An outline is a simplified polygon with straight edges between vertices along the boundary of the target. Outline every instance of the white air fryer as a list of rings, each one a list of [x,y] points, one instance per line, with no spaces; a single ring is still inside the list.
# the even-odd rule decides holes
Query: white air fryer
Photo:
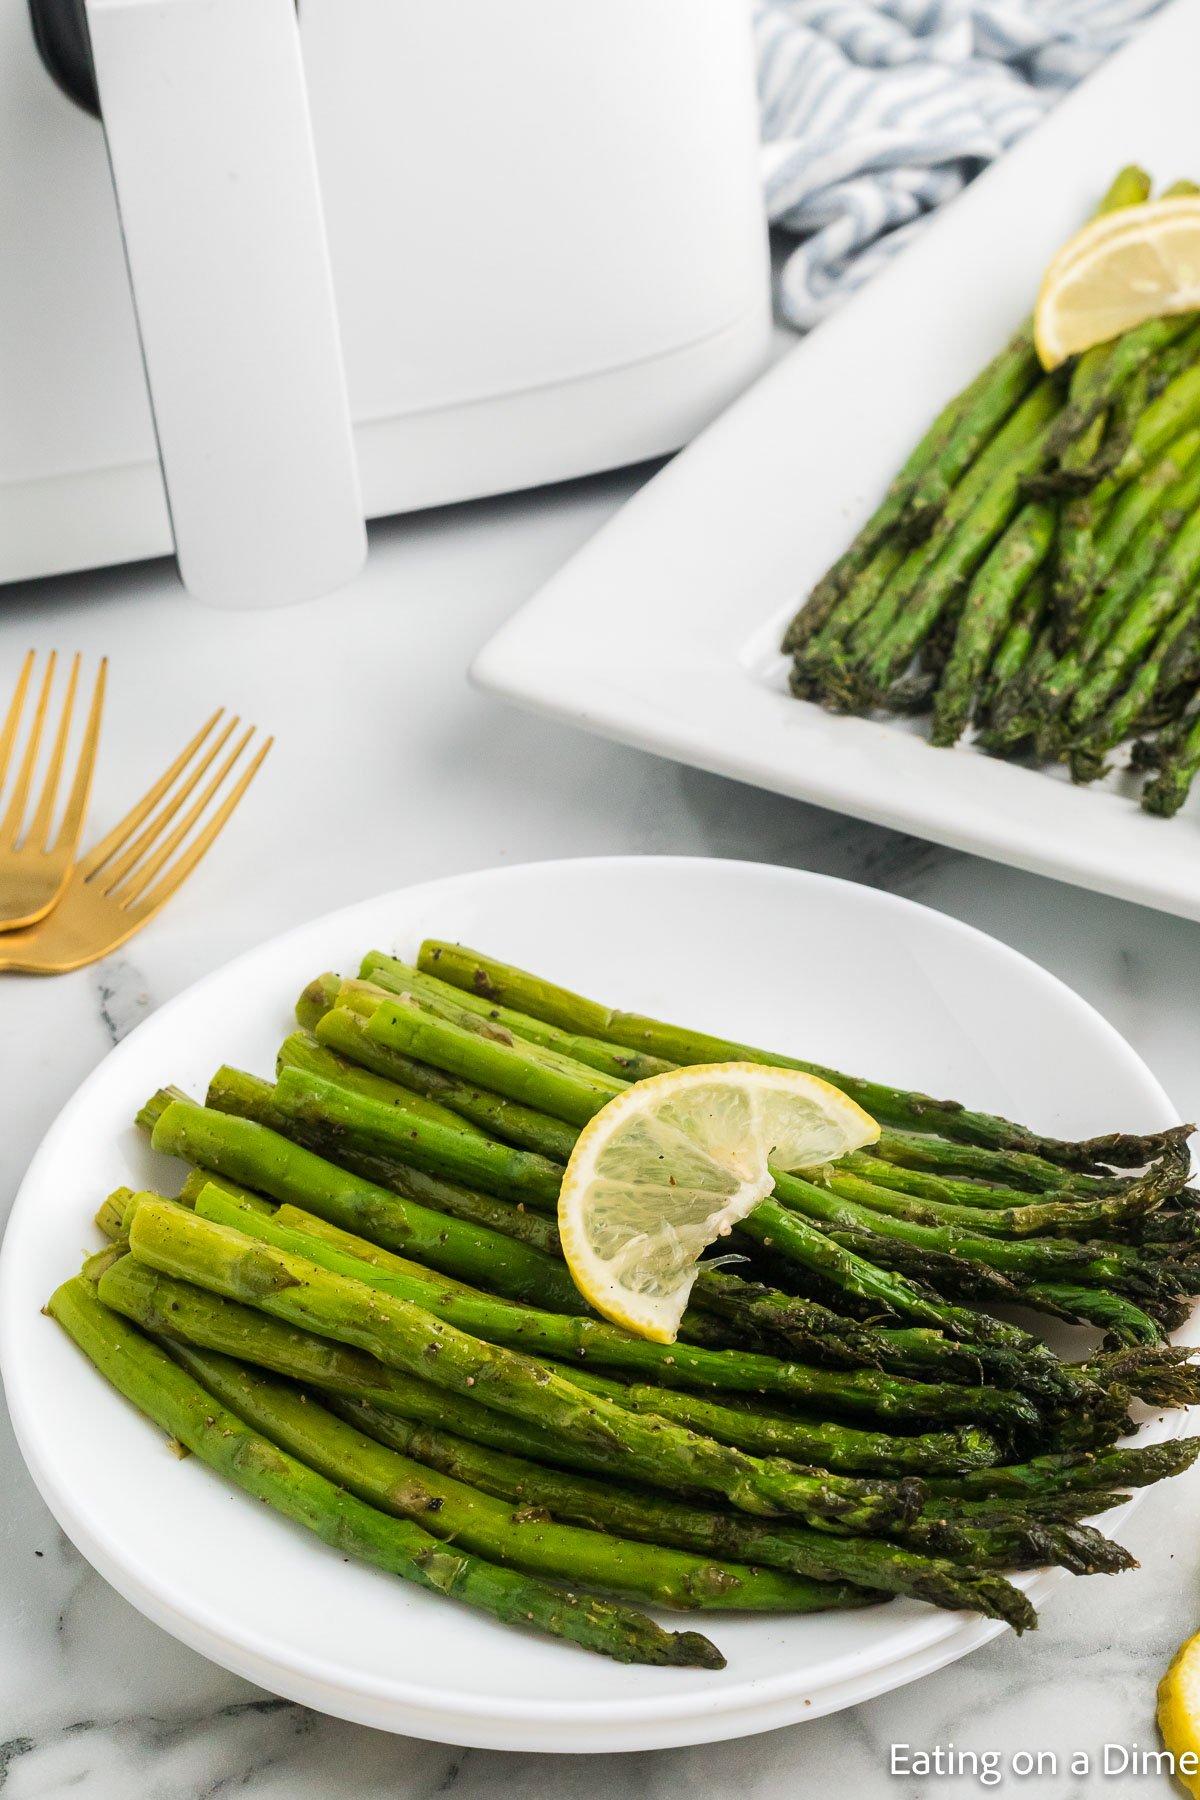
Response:
[[[364,519],[514,489],[630,463],[678,446],[717,413],[763,363],[770,324],[747,0],[299,0],[163,0],[2,0],[0,29],[0,582],[172,552],[192,593],[223,606],[264,606],[328,591],[350,578],[365,557]]]

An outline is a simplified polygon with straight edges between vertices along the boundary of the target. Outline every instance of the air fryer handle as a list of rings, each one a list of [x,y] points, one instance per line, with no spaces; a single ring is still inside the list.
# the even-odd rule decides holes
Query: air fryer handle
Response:
[[[192,594],[223,607],[263,607],[324,593],[348,580],[364,562],[366,538],[294,0],[85,0],[101,113],[108,144],[181,575]]]

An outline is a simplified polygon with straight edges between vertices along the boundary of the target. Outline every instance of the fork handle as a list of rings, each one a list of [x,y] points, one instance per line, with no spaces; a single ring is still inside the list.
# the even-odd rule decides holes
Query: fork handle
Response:
[[[365,559],[366,537],[294,0],[85,0],[94,64],[181,575],[192,594],[224,607],[264,606],[319,595],[348,581]]]

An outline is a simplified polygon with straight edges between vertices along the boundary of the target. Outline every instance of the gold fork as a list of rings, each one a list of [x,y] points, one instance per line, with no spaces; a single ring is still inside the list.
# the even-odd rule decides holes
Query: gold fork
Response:
[[[57,836],[51,841],[52,821],[64,765],[80,669],[80,655],[74,657],[52,750],[34,816],[22,835],[55,673],[57,653],[50,653],[31,727],[6,811],[0,821],[0,931],[33,925],[51,911],[68,881],[77,850],[89,798],[103,705],[107,659],[100,663],[74,777]],[[0,733],[0,789],[4,784],[33,675],[36,652],[28,652]]]
[[[56,909],[37,926],[0,935],[0,970],[50,975],[76,969],[115,950],[154,916],[193,870],[232,815],[274,742],[266,739],[220,799],[221,792],[249,745],[256,729],[250,726],[226,753],[191,805],[177,817],[228,744],[239,723],[235,717],[217,731],[224,709],[219,709],[142,799],[75,867]],[[207,821],[170,867],[165,867],[207,813]]]

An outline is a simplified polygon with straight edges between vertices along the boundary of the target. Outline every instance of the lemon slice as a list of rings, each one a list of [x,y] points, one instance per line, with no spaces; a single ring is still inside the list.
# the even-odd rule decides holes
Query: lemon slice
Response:
[[[773,1188],[768,1162],[789,1171],[821,1165],[879,1137],[879,1125],[832,1084],[802,1072],[747,1063],[692,1065],[635,1083],[607,1104],[581,1132],[566,1168],[559,1199],[558,1224],[564,1254],[579,1292],[605,1317],[646,1338],[672,1343],[692,1287],[700,1252],[748,1214]]]
[[[1200,309],[1200,196],[1181,196],[1121,209],[1096,218],[1065,245],[1046,270],[1035,311],[1035,344],[1043,367],[1051,370],[1072,355],[1109,340],[1146,320]]]
[[[1175,1773],[1182,1786],[1200,1800],[1200,1633],[1182,1644],[1158,1687],[1157,1721],[1165,1746],[1174,1758]]]

